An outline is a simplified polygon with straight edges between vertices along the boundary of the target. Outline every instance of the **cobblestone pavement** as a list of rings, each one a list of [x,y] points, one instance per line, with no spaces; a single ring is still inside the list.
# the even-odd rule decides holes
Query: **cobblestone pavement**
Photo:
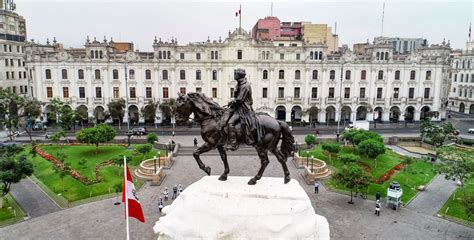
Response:
[[[12,186],[11,193],[14,198],[21,207],[28,215],[30,217],[36,217],[48,214],[54,212],[61,210],[37,185],[28,178],[26,178]]]
[[[417,197],[411,202],[407,206],[407,208],[414,210],[418,212],[433,215],[437,214],[440,209],[457,188],[457,186],[455,182],[451,180],[446,180],[444,175],[437,175],[426,189],[425,191],[419,193]]]
[[[301,176],[301,170],[296,169],[289,160],[288,165],[292,177],[300,183],[307,192],[317,213],[326,217],[329,222],[332,239],[472,239],[474,235],[474,229],[438,218],[434,216],[421,213],[405,208],[395,211],[383,207],[379,218],[373,214],[375,203],[369,200],[355,199],[355,204],[351,205],[347,204],[349,196],[327,191],[323,188],[315,195],[313,187],[305,184]],[[114,206],[115,199],[108,199],[56,212],[28,220],[21,223],[5,227],[0,229],[0,239],[125,239],[125,226],[123,205]],[[159,217],[157,202],[160,193],[166,185],[169,189],[175,184],[182,184],[186,187],[204,176],[204,172],[200,170],[191,156],[177,157],[171,170],[166,170],[167,175],[161,186],[151,186],[147,185],[138,193],[145,212],[146,223],[142,224],[134,219],[130,219],[132,239],[152,239],[156,237],[152,228]],[[251,177],[255,175],[260,165],[259,157],[247,157],[229,156],[230,175]],[[205,156],[201,159],[212,168],[212,174],[221,174],[223,170],[223,164],[218,156]],[[281,177],[283,182],[283,172],[280,165],[272,155],[269,164],[264,176]]]

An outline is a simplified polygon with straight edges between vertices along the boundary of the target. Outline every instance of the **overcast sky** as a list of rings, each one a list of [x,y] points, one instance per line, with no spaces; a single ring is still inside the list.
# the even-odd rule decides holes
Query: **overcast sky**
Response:
[[[111,1],[101,0],[89,1],[67,0],[58,1],[28,0],[16,0],[17,12],[25,17],[27,22],[28,39],[39,40],[43,43],[54,36],[67,47],[82,47],[88,35],[102,41],[104,36],[113,37],[114,41],[131,41],[135,43],[135,48],[144,51],[151,51],[154,36],[162,37],[163,42],[177,36],[180,45],[190,42],[205,41],[210,36],[211,40],[226,37],[229,31],[238,27],[238,17],[234,16],[239,7],[239,2],[139,1]],[[464,48],[468,37],[469,24],[473,21],[474,11],[473,1],[430,2],[426,1],[386,1],[383,36],[414,37],[428,38],[429,43],[440,43],[445,37],[454,48]],[[352,43],[365,42],[381,35],[382,1],[346,1],[326,2],[322,1],[304,2],[273,1],[273,15],[278,17],[282,21],[309,21],[315,23],[324,23],[334,26],[337,21],[337,32],[340,38],[340,44],[348,44],[352,49]],[[242,27],[247,31],[251,29],[259,18],[270,16],[271,2],[242,1]]]

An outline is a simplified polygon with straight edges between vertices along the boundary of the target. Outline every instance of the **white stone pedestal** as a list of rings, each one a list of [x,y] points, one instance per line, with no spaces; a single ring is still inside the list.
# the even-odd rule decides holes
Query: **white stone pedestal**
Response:
[[[292,179],[288,184],[283,184],[283,178],[263,178],[255,185],[251,186],[246,183],[252,177],[229,177],[227,181],[219,181],[217,176],[207,176],[186,188],[180,196],[169,206],[165,207],[163,211],[166,215],[161,217],[154,227],[154,231],[158,234],[158,239],[325,239],[329,239],[329,226],[325,217],[316,214],[306,193],[296,180]]]

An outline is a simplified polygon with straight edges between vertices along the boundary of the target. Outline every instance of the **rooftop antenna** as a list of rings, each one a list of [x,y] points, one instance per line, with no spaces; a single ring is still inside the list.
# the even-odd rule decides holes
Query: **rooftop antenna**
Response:
[[[334,34],[337,35],[337,22],[335,22]]]
[[[273,16],[273,2],[271,2],[271,12],[270,16]]]
[[[383,36],[383,32],[384,22],[384,16],[385,2],[383,2],[382,18],[381,25],[381,36]]]

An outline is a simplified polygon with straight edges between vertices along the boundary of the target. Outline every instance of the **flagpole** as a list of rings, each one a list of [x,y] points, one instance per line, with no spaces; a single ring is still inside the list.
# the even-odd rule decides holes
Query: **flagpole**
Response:
[[[124,156],[124,189],[125,203],[126,215],[125,213],[126,219],[126,239],[128,240],[130,239],[129,228],[129,211],[128,204],[127,187],[127,181],[128,183],[127,174],[127,167],[126,156]]]
[[[239,6],[239,33],[241,33],[241,3]]]

